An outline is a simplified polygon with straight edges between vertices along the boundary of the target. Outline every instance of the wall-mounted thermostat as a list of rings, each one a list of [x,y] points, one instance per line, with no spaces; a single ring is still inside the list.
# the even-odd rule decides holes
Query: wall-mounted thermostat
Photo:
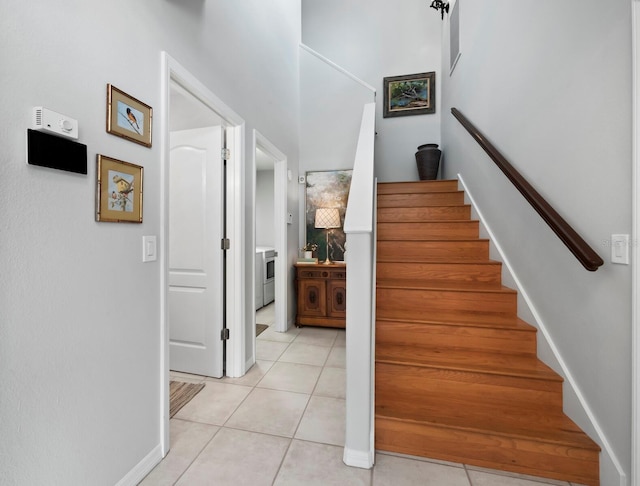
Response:
[[[75,139],[78,139],[78,124],[77,120],[71,118],[40,106],[40,107],[33,107],[33,128],[36,130],[43,131]]]

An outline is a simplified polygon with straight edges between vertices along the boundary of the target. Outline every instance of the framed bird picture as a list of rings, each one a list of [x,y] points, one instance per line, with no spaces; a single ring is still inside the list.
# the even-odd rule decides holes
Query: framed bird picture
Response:
[[[107,132],[114,135],[119,136],[147,147],[152,147],[152,123],[153,111],[151,107],[134,98],[109,83],[107,86]]]
[[[97,159],[96,210],[96,222],[123,222],[142,223],[143,191],[143,167],[133,164],[98,154]]]

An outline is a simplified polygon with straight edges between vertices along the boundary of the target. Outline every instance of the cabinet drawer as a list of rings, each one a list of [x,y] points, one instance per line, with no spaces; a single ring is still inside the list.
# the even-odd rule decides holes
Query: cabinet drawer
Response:
[[[298,268],[298,279],[307,279],[311,278],[320,279],[326,279],[331,276],[331,272],[326,269],[304,269]]]

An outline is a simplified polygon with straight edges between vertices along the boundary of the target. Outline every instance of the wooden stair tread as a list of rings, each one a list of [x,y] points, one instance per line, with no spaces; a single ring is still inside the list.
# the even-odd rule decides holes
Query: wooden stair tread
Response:
[[[463,327],[485,328],[515,330],[537,333],[537,328],[519,318],[511,316],[501,316],[483,315],[479,318],[475,320],[466,320],[456,312],[451,314],[435,320],[432,316],[421,319],[402,319],[394,318],[376,317],[376,321],[393,322],[403,322],[415,324],[433,325]]]
[[[425,237],[415,240],[409,240],[412,242],[408,244],[412,246],[420,242],[428,243],[447,244],[449,243],[458,244],[462,242],[475,243],[481,242],[484,243],[489,243],[491,240],[484,238],[470,238],[466,237],[458,238],[451,238],[447,237],[443,238],[435,237]],[[393,244],[399,244],[395,240]],[[381,241],[387,241],[386,239]]]
[[[391,263],[395,262],[400,263],[408,263],[412,262],[421,263],[458,263],[463,264],[467,263],[482,264],[484,263],[489,264],[498,264],[500,263],[483,257],[474,256],[456,255],[455,257],[447,256],[437,256],[427,255],[423,258],[418,259],[410,256],[404,258],[402,255],[394,254],[396,255],[384,256],[377,256],[377,262]]]
[[[445,266],[454,269],[462,269],[470,267],[476,267],[490,269],[497,269],[499,273],[503,263],[493,260],[489,260],[482,258],[478,258],[475,260],[458,260],[450,261],[443,257],[439,257],[433,261],[425,260],[416,261],[401,259],[396,256],[390,255],[389,257],[381,259],[377,259],[377,263],[381,263],[387,265],[402,265],[405,269],[412,270],[412,266],[421,267],[436,266],[441,267]],[[411,273],[421,275],[417,272],[408,272]],[[397,277],[401,279],[405,277]]]
[[[446,205],[447,206],[460,205],[464,204],[464,192],[458,190],[454,191],[448,191],[428,192],[416,193],[394,194],[379,194],[377,207],[415,207],[438,206]]]
[[[389,261],[379,260],[377,264],[376,272],[377,282],[388,278],[399,279],[418,279],[435,282],[468,282],[500,284],[502,265],[498,262],[492,261],[470,262],[462,262],[458,261],[452,262],[415,262]]]
[[[411,241],[423,238],[433,238],[431,239],[446,237],[453,239],[464,238],[478,238],[480,229],[480,224],[478,220],[468,219],[456,219],[452,220],[442,219],[435,221],[382,221],[378,222],[376,236],[379,241],[389,240],[400,241]]]
[[[419,424],[427,423],[442,427],[484,433],[488,435],[498,435],[515,438],[525,438],[548,443],[568,445],[598,452],[601,448],[591,439],[571,420],[564,414],[551,415],[547,414],[537,414],[529,410],[518,413],[518,410],[497,410],[493,407],[485,407],[474,405],[473,413],[467,414],[446,413],[440,408],[435,406],[428,417],[405,408],[395,407],[393,409],[376,407],[375,415],[376,419],[388,419]],[[452,408],[446,410],[451,412]]]
[[[458,180],[436,180],[432,181],[395,182],[377,182],[377,194],[402,194],[413,193],[436,192],[448,192],[458,190]]]
[[[401,244],[404,242],[411,242],[407,244],[413,245],[423,243],[446,245],[449,244],[457,244],[466,242],[472,244],[479,243],[488,244],[490,240],[482,238],[470,238],[466,236],[452,237],[448,235],[444,237],[433,236],[425,237],[417,237],[407,240],[396,240],[383,237],[376,240],[379,242],[387,242],[391,241],[395,245]]]
[[[406,262],[433,263],[489,263],[490,261],[485,258],[476,256],[467,256],[460,254],[462,255],[448,256],[441,256],[425,255],[425,257],[419,259],[413,256],[404,257],[401,255],[382,256],[378,255],[377,260],[379,262]]]
[[[481,282],[458,282],[436,281],[413,278],[386,278],[377,280],[377,288],[412,289],[446,291],[476,292],[481,293],[501,293],[516,294],[516,291],[500,284]]]
[[[428,225],[432,224],[436,225],[443,224],[447,224],[462,225],[472,223],[478,224],[480,220],[468,220],[450,219],[452,220],[440,219],[442,220],[415,221],[411,221],[401,222],[397,221],[385,222],[381,223],[387,225],[391,224],[414,225]]]
[[[412,205],[387,207],[388,206],[381,206],[377,207],[377,212],[390,213],[406,210],[420,213],[423,212],[430,213],[434,210],[438,210],[442,212],[450,211],[455,213],[462,208],[471,209],[470,204],[437,204],[439,205],[423,206],[416,206]],[[454,221],[460,221],[460,219],[451,218]],[[469,221],[471,219],[465,219],[465,221]],[[413,220],[415,222],[421,220]]]
[[[424,346],[411,346],[409,351],[407,346],[376,343],[376,354],[375,361],[400,365],[438,368],[462,371],[487,373],[496,375],[524,377],[534,379],[562,382],[563,378],[541,361],[534,356],[476,352],[465,350],[431,348]]]
[[[409,237],[405,237],[401,240],[383,235],[378,234],[377,241],[410,241],[414,242],[419,241],[460,241],[469,240],[468,236],[464,235],[457,236],[453,235],[447,235],[446,240],[437,238],[432,236],[427,238],[426,237],[417,235]]]
[[[416,222],[430,220],[436,221],[445,220],[471,221],[471,205],[465,205],[448,206],[444,205],[436,206],[402,207],[378,207],[376,213],[377,221],[382,222]]]
[[[434,259],[433,263],[442,264],[444,263],[453,265],[458,264],[462,265],[471,263],[481,265],[502,265],[502,263],[498,261],[489,259],[481,258],[470,259],[469,261],[448,261],[442,257],[438,257]],[[397,255],[384,258],[384,263],[413,263]],[[432,263],[428,260],[421,260],[412,262],[422,264],[426,263]]]
[[[477,219],[468,219],[464,220],[458,219],[438,219],[434,221],[387,221],[380,223],[386,225],[419,226],[447,226],[445,225],[454,226],[463,226],[469,224],[475,225],[480,223]]]

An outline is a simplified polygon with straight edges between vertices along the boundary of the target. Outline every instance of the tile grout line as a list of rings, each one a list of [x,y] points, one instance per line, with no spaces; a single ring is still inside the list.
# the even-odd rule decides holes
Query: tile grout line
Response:
[[[302,442],[319,443],[317,442],[300,439],[296,439],[296,436],[305,414],[313,397],[329,357],[334,347],[337,335],[334,338],[329,352],[325,358],[319,374],[312,391],[309,395],[309,398],[301,414],[295,430],[289,442],[289,444],[281,460],[276,474],[271,484],[274,485],[281,471],[282,467],[291,447],[294,440],[298,440]],[[371,471],[369,484],[372,486],[372,471]],[[299,333],[291,343],[292,344],[295,342],[299,335]],[[324,445],[335,446],[332,444],[322,444]]]
[[[317,384],[324,369],[324,363],[321,367],[320,372],[312,390],[310,394],[306,404],[294,431],[292,438],[293,441],[297,433],[304,416],[309,406],[309,404],[317,386]],[[324,362],[325,364],[326,362],[330,353],[330,351],[325,359]],[[299,335],[292,341],[293,344]]]
[[[292,444],[293,440],[293,438],[289,438],[289,443],[279,463],[276,473],[273,478],[271,485],[273,486],[278,478],[285,460],[288,454]]]
[[[466,465],[467,464],[462,464],[462,466],[465,472],[469,485],[469,486],[473,486],[473,485],[469,471]]]
[[[212,436],[204,445],[189,464],[184,470],[176,479],[171,485],[175,486],[193,465],[203,452],[217,435],[223,427],[217,426],[217,430]],[[202,424],[199,422],[195,422],[189,421],[192,423]],[[210,423],[205,425],[211,425]]]

